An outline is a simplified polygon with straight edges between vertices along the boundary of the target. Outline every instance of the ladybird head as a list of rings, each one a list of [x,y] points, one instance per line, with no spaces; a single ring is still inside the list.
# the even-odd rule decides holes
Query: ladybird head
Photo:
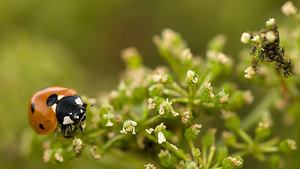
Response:
[[[76,123],[81,122],[79,121],[84,121],[85,119],[86,108],[84,106],[78,105],[73,111],[71,117],[72,120]]]
[[[57,119],[59,124],[65,125],[76,124],[81,121],[84,121],[86,116],[85,114],[86,112],[86,103],[84,103],[80,97],[81,96],[75,95],[70,95],[72,96],[67,96],[62,98],[62,99],[57,102],[56,113]]]

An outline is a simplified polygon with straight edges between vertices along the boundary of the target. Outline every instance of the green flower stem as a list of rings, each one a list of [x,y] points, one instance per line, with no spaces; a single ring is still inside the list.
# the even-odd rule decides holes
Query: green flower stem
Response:
[[[246,149],[247,147],[247,145],[243,143],[234,143],[236,144],[230,145],[230,146],[236,149]]]
[[[249,155],[249,151],[247,150],[242,150],[244,151],[239,151],[232,154],[232,156],[239,156],[244,157],[248,155]]]
[[[243,129],[239,128],[235,130],[238,135],[247,143],[250,145],[254,144],[253,143],[253,140],[251,138]]]
[[[143,108],[144,110],[142,112],[142,116],[141,121],[144,121],[148,118],[149,114],[149,110],[147,106],[144,106]],[[145,105],[147,105],[146,103]]]
[[[200,90],[204,87],[204,83],[206,82],[210,82],[213,78],[213,73],[210,69],[210,71],[205,73],[203,77],[201,77],[201,80],[200,83],[201,81],[200,85],[201,83]]]
[[[206,167],[208,169],[209,169],[214,156],[215,150],[216,149],[214,145],[213,144],[210,148],[209,156],[208,157],[208,161]]]
[[[221,161],[219,161],[215,163],[211,168],[212,169],[218,169],[220,167],[218,167],[221,163]]]
[[[128,136],[124,134],[120,134],[110,139],[109,140],[109,141],[105,143],[102,147],[101,152],[101,154],[105,152],[108,148],[112,146],[112,145],[120,140],[124,139],[124,138]]]
[[[173,99],[169,100],[173,103],[188,103],[188,98],[175,98]]]
[[[279,151],[278,147],[272,146],[266,146],[268,147],[264,146],[259,146],[259,147],[262,152],[269,153],[274,153]]]
[[[94,132],[90,133],[88,133],[87,136],[89,139],[96,138],[103,135],[107,133],[107,130],[105,129],[101,129]]]
[[[177,149],[171,144],[167,141],[161,144],[159,144],[161,146],[166,149],[170,151],[175,155],[180,158],[181,158],[185,161],[190,161],[190,160],[186,155],[183,150],[179,149],[179,148]],[[152,141],[158,144],[158,142],[156,138],[153,136],[145,132],[145,134],[146,138],[147,138]]]
[[[139,166],[143,166],[147,161],[141,158],[140,157],[133,154],[128,155],[130,154],[127,152],[122,151],[118,149],[112,148],[110,152],[110,154],[114,155],[118,157],[124,161],[126,161]]]
[[[278,137],[276,137],[268,141],[261,143],[260,146],[272,146],[278,144],[280,140]]]
[[[190,149],[192,153],[192,155],[194,160],[198,160],[199,159],[195,156],[194,152],[195,148],[194,143],[192,140],[187,139]]]
[[[252,127],[259,122],[264,115],[264,114],[274,102],[275,101],[276,101],[279,95],[277,90],[273,88],[274,89],[270,89],[269,91],[261,101],[259,105],[246,117],[244,119],[241,123],[241,128],[244,130],[248,130]]]
[[[189,93],[189,100],[188,105],[191,112],[193,108],[194,99],[195,97],[195,92],[196,88],[195,87],[191,87]]]
[[[188,96],[188,92],[183,88],[180,86],[175,82],[173,82],[172,85],[173,88],[185,96]]]
[[[202,146],[202,153],[203,165],[206,166],[207,162],[207,147]]]
[[[144,126],[151,126],[151,125],[159,122],[163,117],[159,114],[147,120],[144,124]]]
[[[166,89],[163,89],[164,94],[171,95],[169,96],[181,97],[182,95],[182,93],[178,91],[173,89],[169,89],[165,88]]]
[[[172,55],[168,50],[163,48],[164,47],[158,46],[159,48],[160,53],[162,57],[166,60],[175,73],[179,78],[180,79],[182,79],[184,77],[184,73],[183,72],[185,71],[182,71],[181,67],[177,62],[174,56],[172,56]]]
[[[138,121],[140,118],[138,114],[133,111],[129,111],[129,114],[131,118],[135,121]]]

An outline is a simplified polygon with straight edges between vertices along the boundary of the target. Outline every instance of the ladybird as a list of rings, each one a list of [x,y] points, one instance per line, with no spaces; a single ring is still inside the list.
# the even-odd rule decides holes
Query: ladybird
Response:
[[[41,90],[35,93],[31,98],[28,107],[28,113],[29,121],[33,129],[39,134],[44,135],[48,134],[52,132],[56,129],[58,124],[61,125],[62,135],[67,138],[72,136],[74,132],[79,128],[83,133],[82,123],[86,117],[86,108],[87,104],[84,102],[82,100],[75,90],[70,89],[62,87],[50,87]]]

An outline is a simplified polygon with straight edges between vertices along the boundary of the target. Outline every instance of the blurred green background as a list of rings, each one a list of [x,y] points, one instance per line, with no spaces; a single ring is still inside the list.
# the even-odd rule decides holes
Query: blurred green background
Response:
[[[228,39],[225,52],[235,57],[244,46],[240,42],[240,34],[247,30],[259,30],[268,18],[273,17],[284,23],[280,8],[284,0],[163,0],[158,1],[148,0],[91,0],[87,1],[71,0],[0,0],[0,117],[0,169],[9,168],[63,168],[67,166],[75,169],[84,167],[99,168],[99,164],[91,159],[80,158],[69,163],[56,166],[42,163],[42,153],[39,158],[31,158],[26,155],[26,148],[22,147],[22,135],[25,130],[30,130],[27,118],[27,106],[29,99],[33,93],[44,87],[56,85],[77,89],[80,94],[95,97],[102,91],[108,91],[116,87],[121,72],[124,67],[119,55],[121,50],[130,46],[135,46],[143,56],[145,66],[154,67],[165,62],[158,55],[157,50],[152,43],[152,36],[159,33],[163,28],[170,28],[181,33],[195,54],[204,55],[208,40],[218,34],[222,33],[227,35]]]

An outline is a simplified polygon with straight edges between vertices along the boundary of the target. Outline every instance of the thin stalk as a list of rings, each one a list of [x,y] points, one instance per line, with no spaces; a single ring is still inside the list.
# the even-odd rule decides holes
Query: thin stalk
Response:
[[[244,130],[248,130],[252,127],[264,116],[264,111],[265,113],[268,109],[274,102],[278,97],[278,93],[276,89],[271,89],[265,96],[261,101],[259,105],[245,118],[244,119],[241,123],[241,128]]]
[[[278,147],[272,146],[264,147],[266,146],[260,146],[260,150],[266,153],[274,153],[279,151]]]
[[[180,86],[175,82],[173,82],[172,85],[173,88],[185,96],[188,96],[188,92],[183,88]]]
[[[162,116],[158,114],[158,115],[155,116],[151,118],[144,123],[144,126],[149,126],[153,124],[158,123],[162,118]]]
[[[209,169],[214,156],[215,150],[216,149],[214,145],[213,144],[210,148],[209,156],[208,157],[208,161],[206,167],[207,168]]]
[[[119,141],[120,140],[124,139],[127,135],[119,134],[121,135],[118,135],[114,137],[107,142],[103,145],[101,151],[102,153],[110,147],[115,143]]]
[[[98,130],[94,132],[88,134],[88,138],[95,138],[103,135],[108,131],[105,129],[101,129],[99,130]]]
[[[194,144],[192,140],[187,140],[192,154],[194,160],[198,160],[199,159],[195,156],[194,152],[195,148]]]
[[[170,102],[175,103],[188,103],[188,98],[173,98],[175,99],[171,99]]]
[[[186,155],[183,150],[179,149],[180,148],[175,148],[174,145],[173,145],[167,141],[161,144],[159,144],[159,145],[168,150],[172,152],[176,156],[183,159],[185,161],[190,161],[190,160]],[[153,136],[147,133],[145,133],[146,138],[147,138],[152,141],[158,144],[158,143],[157,139]]]
[[[247,143],[250,145],[254,144],[253,143],[253,141],[249,135],[243,130],[239,128],[236,130],[236,131],[239,136]]]

